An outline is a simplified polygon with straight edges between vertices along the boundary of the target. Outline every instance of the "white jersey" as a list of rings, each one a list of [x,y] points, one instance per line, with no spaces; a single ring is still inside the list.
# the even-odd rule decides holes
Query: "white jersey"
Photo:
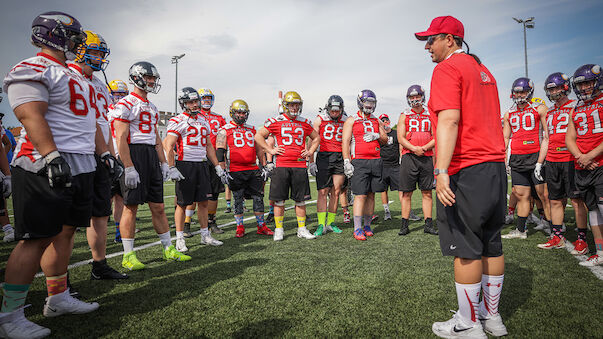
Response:
[[[49,55],[39,52],[37,56],[25,60],[13,67],[4,80],[3,87],[9,95],[10,104],[13,109],[22,104],[35,101],[48,102],[48,110],[44,117],[50,128],[55,143],[59,151],[77,154],[93,155],[95,150],[96,117],[89,113],[91,98],[95,96],[95,91],[86,79],[80,74],[70,69]],[[44,166],[43,161],[37,161],[42,158],[29,139],[25,128],[23,128],[15,151],[13,164],[31,171],[39,170]]]
[[[129,123],[129,131],[128,144],[141,144],[156,145],[156,126],[158,122],[159,114],[158,109],[149,101],[144,99],[133,92],[120,100],[115,106],[114,109],[109,112],[110,120],[116,120]]]
[[[207,137],[212,132],[209,124],[205,117],[200,114],[193,116],[183,112],[169,120],[167,127],[167,134],[177,136],[177,151],[176,160],[183,161],[204,161],[208,158],[206,149],[207,143]]]
[[[107,115],[109,110],[110,100],[110,95],[105,83],[97,77],[93,75],[91,77],[87,77],[83,72],[80,66],[74,63],[69,63],[68,66],[83,75],[92,85],[95,91],[95,97],[91,97],[90,109],[93,109],[99,126],[103,134],[105,142],[108,144],[110,135],[109,126]]]

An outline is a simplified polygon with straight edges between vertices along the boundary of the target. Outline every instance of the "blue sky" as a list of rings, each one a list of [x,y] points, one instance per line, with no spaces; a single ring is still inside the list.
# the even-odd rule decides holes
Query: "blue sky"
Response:
[[[37,14],[50,10],[61,10],[75,16],[85,27],[104,36],[112,51],[107,72],[109,79],[127,79],[127,69],[134,61],[145,60],[155,63],[161,75],[162,91],[150,98],[162,110],[172,111],[174,107],[174,67],[170,62],[170,56],[186,53],[179,66],[179,87],[210,88],[216,96],[215,111],[226,116],[229,103],[238,98],[246,100],[251,108],[250,122],[257,125],[276,113],[277,91],[297,90],[304,100],[303,116],[312,118],[332,93],[344,97],[348,113],[356,111],[355,96],[361,89],[370,88],[376,92],[378,99],[377,113],[388,113],[394,120],[407,106],[404,94],[409,85],[417,83],[428,89],[434,64],[412,33],[426,29],[434,16],[453,15],[464,23],[466,41],[498,80],[502,112],[510,106],[509,93],[512,81],[524,74],[522,26],[513,21],[511,17],[536,17],[536,28],[528,31],[529,72],[536,85],[536,96],[545,97],[541,85],[548,74],[561,70],[571,75],[576,68],[585,63],[603,63],[603,33],[600,16],[603,11],[603,1],[421,1],[408,4],[398,1],[259,1],[255,2],[215,1],[169,2],[157,1],[104,1],[97,6],[79,2],[50,0],[33,2],[24,7],[17,2],[4,3],[0,15],[0,41],[5,42],[0,52],[0,67],[5,73],[15,64],[37,52],[29,43],[30,23]],[[0,105],[0,112],[5,112],[4,125],[19,125],[5,99]]]

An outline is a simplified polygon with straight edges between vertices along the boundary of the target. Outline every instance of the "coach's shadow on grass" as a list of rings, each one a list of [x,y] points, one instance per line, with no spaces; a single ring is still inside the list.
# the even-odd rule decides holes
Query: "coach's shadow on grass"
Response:
[[[532,270],[513,263],[505,263],[505,273],[502,297],[501,299],[499,311],[503,320],[512,318],[515,312],[525,304],[532,294],[533,276],[534,274]]]

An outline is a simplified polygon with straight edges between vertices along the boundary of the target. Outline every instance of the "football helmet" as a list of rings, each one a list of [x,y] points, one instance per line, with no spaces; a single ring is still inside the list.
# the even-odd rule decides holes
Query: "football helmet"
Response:
[[[67,60],[74,60],[84,46],[86,39],[86,34],[78,20],[70,15],[63,12],[51,11],[39,15],[32,21],[32,30],[31,41],[33,45],[40,48],[44,46],[64,52]]]
[[[513,82],[511,94],[511,98],[513,99],[514,103],[518,105],[522,105],[530,102],[534,92],[534,86],[532,81],[528,78],[524,77],[520,77]],[[527,97],[521,97],[517,95],[517,92],[528,92]]]
[[[78,51],[79,52],[75,60],[77,62],[82,62],[91,67],[94,71],[105,70],[109,62],[106,58],[110,53],[110,51],[104,39],[101,35],[91,31],[87,30],[85,32],[87,37],[83,48]],[[104,54],[100,56],[90,54],[89,52],[94,50],[99,51]]]
[[[569,77],[564,73],[560,72],[556,72],[551,74],[546,78],[544,86],[544,90],[546,94],[550,101],[555,102],[565,96],[569,95],[571,91],[570,86],[570,82]],[[561,87],[562,91],[555,93],[556,94],[551,93],[551,89]]]
[[[234,123],[238,125],[242,125],[246,123],[249,115],[249,109],[248,105],[245,101],[241,99],[237,99],[231,103],[229,111],[231,117]]]
[[[585,64],[577,69],[574,74],[572,80],[572,87],[578,99],[584,101],[588,101],[594,99],[600,92],[603,85],[603,81],[601,73],[601,66],[596,64]],[[585,88],[579,89],[577,84],[592,81],[592,86]]]
[[[325,104],[325,109],[330,117],[330,118],[334,120],[338,120],[343,116],[344,112],[344,102],[342,98],[338,95],[331,95],[328,99],[326,106]]]
[[[417,106],[423,105],[425,102],[425,92],[423,88],[419,85],[413,85],[408,88],[406,96],[407,100],[407,102],[411,108]],[[409,98],[412,96],[416,96],[419,95],[422,97],[420,99],[416,99],[412,100]]]
[[[288,114],[289,116],[294,117],[301,115],[302,111],[303,103],[303,101],[301,97],[297,92],[293,91],[289,91],[284,94],[282,101],[282,105],[284,112]],[[296,112],[292,112],[289,106],[290,105],[295,103],[299,104],[299,108]]]
[[[160,76],[157,70],[154,65],[149,62],[144,61],[140,61],[132,65],[129,70],[129,80],[135,87],[139,88],[148,93],[157,94],[162,86],[159,83]],[[144,75],[145,76],[155,77],[155,82],[149,83],[144,79]]]
[[[214,95],[210,89],[204,88],[202,88],[198,90],[198,94],[199,94],[201,100],[203,100],[204,97],[210,97],[211,99],[211,103],[209,104],[201,104],[201,107],[206,110],[210,110],[213,106],[214,102]]]
[[[371,90],[366,89],[359,92],[357,99],[357,104],[361,112],[368,115],[372,114],[375,110],[377,102],[375,93]]]
[[[181,109],[185,110],[187,112],[195,114],[199,112],[190,110],[185,106],[186,102],[195,101],[197,101],[200,107],[200,97],[198,93],[194,88],[190,87],[185,87],[179,92],[178,97],[178,101],[180,105]]]
[[[128,87],[126,83],[124,81],[120,80],[114,80],[110,82],[108,88],[110,92],[113,102],[116,103],[122,98],[128,95],[129,93]]]

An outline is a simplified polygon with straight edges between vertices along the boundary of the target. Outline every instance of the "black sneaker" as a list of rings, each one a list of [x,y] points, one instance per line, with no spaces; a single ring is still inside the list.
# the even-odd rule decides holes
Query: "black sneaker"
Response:
[[[210,231],[215,234],[221,234],[225,232],[219,228],[218,227],[215,220],[212,220],[208,222],[208,226],[210,227]]]
[[[185,238],[189,238],[193,237],[193,234],[192,234],[190,229],[191,223],[184,223],[183,235]]]
[[[409,234],[409,226],[408,228],[409,220],[407,219],[402,219],[402,223],[399,233],[398,231],[398,235],[403,236]]]
[[[265,223],[270,223],[274,222],[274,215],[273,213],[269,213],[265,220]]]
[[[225,211],[223,212],[226,213],[232,213],[232,208],[230,207],[226,207]]]
[[[67,287],[69,291],[70,296],[79,299],[81,298],[81,294],[77,291],[75,290],[71,284],[69,276],[69,273],[67,273]]]
[[[424,226],[424,233],[435,235],[438,235],[438,231],[434,228],[433,224],[432,219],[428,218],[430,219],[426,219]]]
[[[103,261],[97,262],[93,261],[92,266],[91,276],[91,280],[101,280],[122,279],[128,279],[128,274],[118,272],[107,264],[106,259],[101,260]]]

